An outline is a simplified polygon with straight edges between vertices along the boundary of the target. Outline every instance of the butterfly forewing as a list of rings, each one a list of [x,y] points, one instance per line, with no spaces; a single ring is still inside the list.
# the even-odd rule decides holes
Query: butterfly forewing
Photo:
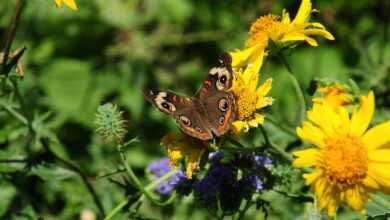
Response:
[[[212,135],[211,131],[198,112],[196,107],[200,104],[196,100],[182,97],[176,95],[170,92],[163,92],[155,90],[147,90],[143,92],[145,99],[152,103],[156,107],[161,111],[172,116],[175,120],[181,130],[185,133],[195,138],[202,140],[208,140],[212,139]]]

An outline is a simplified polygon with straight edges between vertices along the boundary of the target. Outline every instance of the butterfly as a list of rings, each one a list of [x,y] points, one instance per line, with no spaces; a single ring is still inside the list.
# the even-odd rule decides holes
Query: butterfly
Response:
[[[199,91],[195,96],[188,98],[178,96],[171,92],[155,90],[143,90],[143,97],[161,111],[167,114],[175,119],[178,126],[184,133],[192,137],[203,141],[207,141],[216,137],[220,137],[229,130],[232,122],[236,116],[236,112],[235,99],[233,95],[229,90],[231,88],[233,79],[232,62],[232,58],[228,53],[218,59],[218,63],[209,70],[208,75]]]

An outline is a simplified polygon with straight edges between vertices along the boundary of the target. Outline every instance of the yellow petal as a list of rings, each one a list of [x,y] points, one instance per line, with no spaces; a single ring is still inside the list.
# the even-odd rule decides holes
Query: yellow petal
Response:
[[[380,124],[368,130],[363,136],[363,141],[365,146],[370,150],[379,148],[383,147],[388,143],[390,142],[390,120],[388,121]]]
[[[262,53],[256,54],[256,58],[252,61],[254,62],[249,63],[245,69],[244,73],[242,74],[244,78],[245,79],[246,79],[248,84],[254,85],[254,89],[256,88],[258,83],[257,84],[258,78],[258,74],[262,65],[264,56],[264,51],[260,52]]]
[[[254,45],[256,46],[249,47],[243,50],[238,50],[234,52],[229,52],[232,58],[232,67],[234,68],[238,67],[242,67],[246,65],[250,59],[250,58],[254,56],[257,57],[262,56],[263,52],[264,54],[265,47],[260,45]]]
[[[331,217],[335,216],[336,213],[340,202],[339,203],[339,199],[335,198],[331,198],[328,203],[327,208],[328,216]]]
[[[286,24],[290,24],[291,22],[289,14],[285,9],[283,9],[282,14],[282,18],[281,23]]]
[[[311,173],[305,174],[303,176],[304,180],[305,178],[305,183],[306,185],[310,185],[312,184],[320,178],[322,174],[322,171],[318,170],[315,171]]]
[[[298,41],[306,41],[309,45],[314,47],[318,46],[318,44],[316,40],[312,38],[305,35],[304,33],[300,32],[292,32],[294,33],[289,33],[283,36],[283,38],[279,41],[283,42]]]
[[[390,163],[390,149],[376,149],[378,150],[373,150],[368,152],[368,159],[371,161],[387,163]]]
[[[353,134],[357,136],[361,136],[362,135],[369,125],[372,118],[375,106],[374,99],[374,95],[372,91],[370,91],[368,95],[369,96],[362,96],[360,100],[360,106],[358,110],[355,109],[351,119],[351,134]]]
[[[292,22],[293,24],[297,24],[304,23],[309,17],[311,13],[312,9],[312,4],[310,0],[302,0],[301,4],[299,8],[296,16]]]
[[[304,122],[301,128],[299,126],[297,129],[297,134],[300,138],[309,142],[320,148],[324,147],[325,143],[324,144],[325,135],[323,131],[319,128],[308,122]]]
[[[318,22],[310,22],[310,24],[309,22],[310,26],[315,27],[321,29],[325,29],[325,26],[322,24]]]
[[[273,82],[272,78],[268,78],[257,90],[257,95],[260,96],[266,96],[271,89],[272,87],[272,82]]]
[[[186,176],[191,179],[193,172],[199,168],[200,159],[202,155],[207,147],[205,143],[196,142],[186,136],[179,133],[172,134],[168,134],[162,139],[161,143],[167,150],[171,165],[176,166],[179,160],[183,158],[183,157],[187,157]]]
[[[378,190],[380,188],[379,184],[375,181],[376,180],[367,175],[364,179],[363,182],[364,186],[370,189],[371,190]]]
[[[383,163],[369,163],[368,169],[368,173],[366,173],[378,183],[382,186],[389,187],[390,187],[390,173],[387,171],[390,170],[390,164],[386,165]]]
[[[262,97],[264,98],[259,98],[256,104],[256,109],[260,109],[273,104],[274,99],[270,97]]]
[[[346,194],[345,198],[348,205],[352,207],[354,209],[361,212],[364,208],[364,205],[367,200],[367,197],[363,194],[361,193],[358,185],[356,186],[346,190]]]
[[[248,126],[247,123],[246,123],[242,121],[234,121],[232,124],[232,130],[234,134],[238,134],[242,132],[243,130],[247,130],[246,127]]]
[[[63,0],[64,4],[68,6],[70,8],[74,10],[77,10],[78,8],[76,3],[75,0]]]
[[[292,154],[297,157],[293,162],[293,166],[298,168],[305,167],[311,167],[316,165],[318,154],[318,150],[314,148],[312,148],[304,150],[296,151]]]
[[[258,127],[259,124],[263,124],[264,120],[264,115],[257,113],[256,114],[255,112],[254,117],[252,120],[248,121],[249,126],[252,127]]]
[[[341,132],[345,132],[347,134],[348,132],[346,128],[346,125],[342,124],[343,120],[345,120],[344,115],[345,114],[340,114],[333,106],[326,102],[321,103],[323,104],[314,104],[312,109],[311,110],[307,112],[308,119],[311,121],[318,127],[323,131],[326,137],[332,137],[339,136]]]
[[[316,28],[317,29],[307,29],[302,32],[306,35],[316,35],[321,36],[329,40],[333,40],[335,39],[333,35],[329,32],[325,30]]]
[[[62,4],[62,0],[54,0],[55,3],[57,7],[60,7]]]

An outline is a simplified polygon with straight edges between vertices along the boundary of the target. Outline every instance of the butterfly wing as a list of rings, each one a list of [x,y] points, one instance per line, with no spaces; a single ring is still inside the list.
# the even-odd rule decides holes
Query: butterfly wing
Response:
[[[236,117],[235,100],[232,94],[224,92],[220,92],[212,96],[206,98],[202,100],[202,105],[207,113],[207,118],[210,129],[217,137],[219,137],[226,133],[230,128],[231,124]]]
[[[203,81],[203,85],[201,89],[200,88],[200,92],[199,96],[201,100],[214,95],[220,92],[225,91],[226,91],[231,88],[233,79],[233,75],[232,66],[231,67],[232,60],[231,56],[227,53],[226,53],[218,59],[217,64],[212,67],[209,71],[207,78]]]
[[[155,90],[147,90],[142,93],[146,100],[150,102],[157,108],[161,111],[173,117],[178,125],[182,131],[188,135],[201,140],[208,140],[212,139],[212,133],[211,131],[201,117],[197,110],[198,109],[197,104],[198,104],[197,100],[181,97],[174,94],[170,92],[163,92]]]
[[[210,69],[209,73],[206,79],[203,83],[203,87],[201,88],[199,98],[202,105],[207,116],[206,117],[210,129],[218,137],[222,135],[228,131],[232,122],[235,118],[236,114],[234,113],[236,112],[234,100],[234,95],[227,91],[231,88],[233,79],[233,73],[231,64],[233,60],[229,54],[225,54],[220,58],[218,59],[218,63]]]

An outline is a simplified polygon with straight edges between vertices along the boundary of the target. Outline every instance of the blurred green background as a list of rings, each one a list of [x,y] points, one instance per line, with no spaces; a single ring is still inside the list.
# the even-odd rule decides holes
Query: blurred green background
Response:
[[[242,1],[224,0],[206,1],[184,0],[77,0],[79,10],[75,12],[65,7],[57,9],[52,0],[28,0],[13,45],[13,49],[26,46],[27,50],[23,58],[25,76],[19,85],[32,115],[38,118],[44,114],[44,119],[36,121],[36,126],[58,142],[53,147],[57,153],[72,160],[87,172],[107,212],[117,205],[124,197],[125,190],[108,179],[98,177],[115,170],[120,161],[115,146],[104,144],[95,131],[94,119],[97,107],[105,102],[112,102],[120,106],[129,122],[128,138],[139,136],[142,141],[128,150],[128,159],[140,177],[144,176],[144,170],[148,163],[165,155],[164,149],[158,144],[165,133],[178,130],[173,121],[147,104],[139,93],[142,88],[149,87],[172,90],[190,96],[198,89],[209,68],[223,52],[243,47],[250,25],[258,16],[272,12],[279,15],[284,7],[294,16],[299,6],[299,1],[248,0]],[[390,118],[390,58],[389,27],[390,1],[315,0],[312,5],[321,11],[313,14],[312,19],[323,23],[335,37],[336,41],[328,42],[321,39],[319,48],[304,46],[297,47],[288,59],[303,88],[308,88],[312,79],[325,77],[347,83],[350,78],[355,80],[363,92],[373,89],[376,95],[376,110],[374,123]],[[39,216],[44,216],[48,219],[79,219],[81,214],[90,211],[97,213],[93,200],[77,175],[61,166],[51,164],[49,159],[24,175],[8,176],[22,171],[24,164],[0,164],[0,218],[35,219]],[[296,96],[285,69],[278,59],[269,56],[261,71],[263,81],[270,76],[275,80],[270,94],[275,100],[274,105],[267,110],[272,119],[292,129],[298,124],[294,120],[298,108]],[[21,158],[38,153],[41,149],[33,144],[26,144],[26,128],[5,113],[0,111],[0,159]],[[192,202],[192,197],[184,197],[169,207],[162,209],[145,202],[139,211],[145,218],[164,219],[203,219],[208,216],[207,212]],[[266,195],[271,203],[270,219],[303,219],[305,205],[271,193]],[[5,1],[0,4],[0,36],[3,36],[12,16],[14,1]],[[274,141],[285,145],[296,140],[267,122],[266,126]],[[254,130],[244,137],[245,141],[260,142],[259,131]],[[261,219],[264,215],[251,209],[246,219]],[[123,212],[116,219],[125,219]],[[346,212],[345,219],[353,218]]]

